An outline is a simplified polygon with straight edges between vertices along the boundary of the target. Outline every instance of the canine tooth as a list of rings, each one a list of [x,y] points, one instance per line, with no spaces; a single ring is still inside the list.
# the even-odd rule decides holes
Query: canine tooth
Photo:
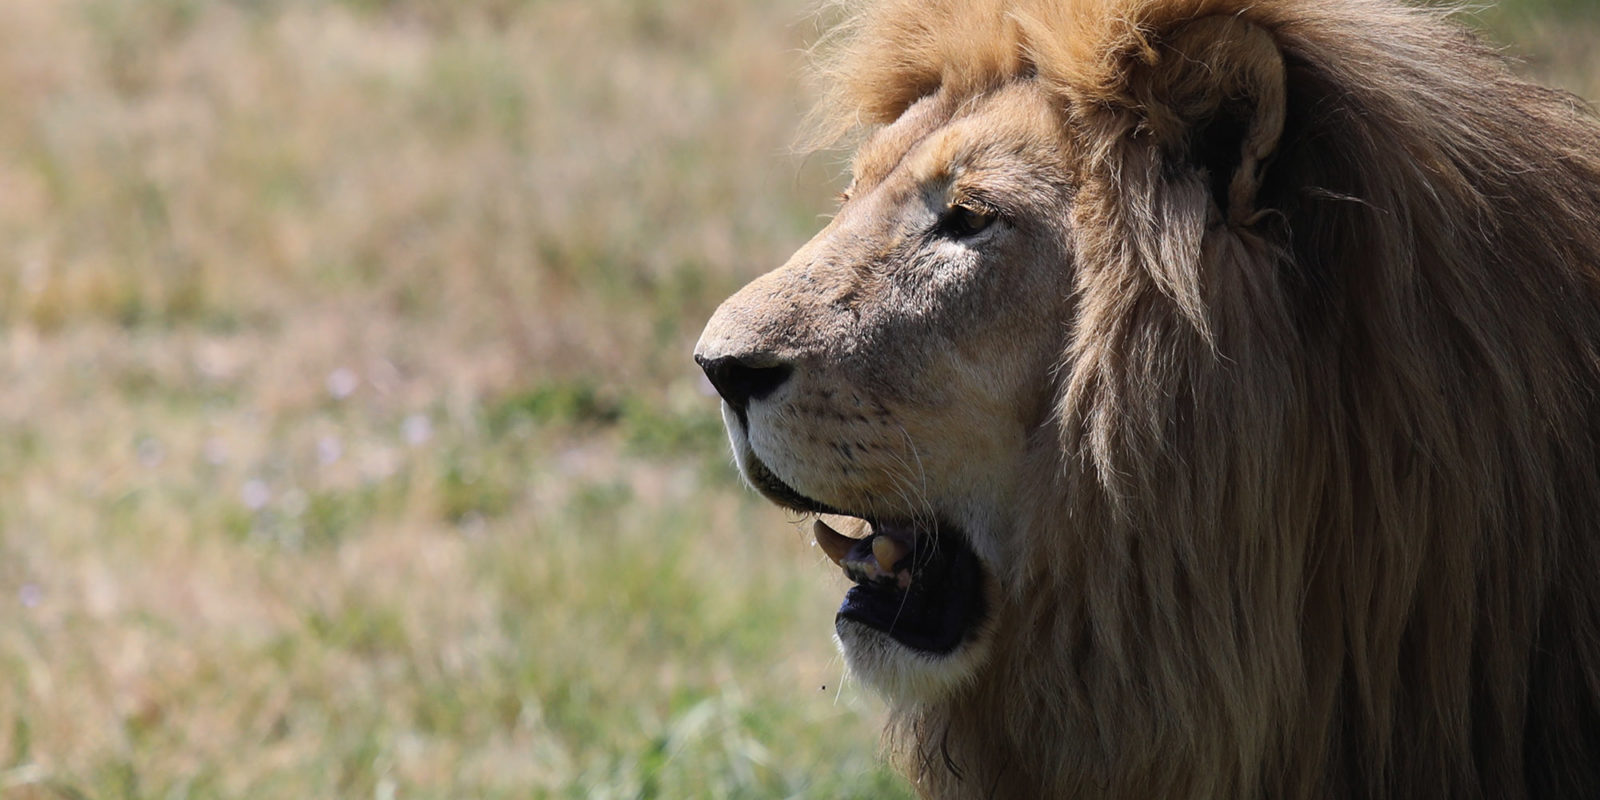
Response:
[[[874,538],[872,542],[872,551],[880,570],[885,574],[893,574],[895,565],[907,554],[908,548],[902,543],[890,537],[881,535]]]
[[[819,519],[814,522],[813,531],[816,542],[832,562],[843,567],[842,561],[852,548],[857,544],[857,540],[852,539],[838,532],[824,522]]]

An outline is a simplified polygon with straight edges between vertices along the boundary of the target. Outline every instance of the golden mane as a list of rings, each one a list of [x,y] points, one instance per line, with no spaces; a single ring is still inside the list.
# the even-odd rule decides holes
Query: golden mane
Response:
[[[1033,568],[1008,586],[1025,615],[1004,622],[990,676],[938,705],[899,710],[896,725],[910,774],[929,797],[1600,797],[1600,145],[1600,128],[1572,97],[1516,79],[1497,56],[1436,12],[1372,0],[884,0],[853,10],[824,48],[828,91],[818,118],[822,138],[890,121],[935,90],[967,97],[1019,79],[1050,87],[1075,147],[1072,291],[1076,310],[1058,378],[1057,461],[1039,468],[1035,507],[1019,509]],[[1186,107],[1177,72],[1201,62],[1223,88],[1249,82],[1254,56],[1197,60],[1182,31],[1210,18],[1264,32],[1282,59],[1282,134],[1247,191],[1177,167],[1202,149],[1211,107]]]

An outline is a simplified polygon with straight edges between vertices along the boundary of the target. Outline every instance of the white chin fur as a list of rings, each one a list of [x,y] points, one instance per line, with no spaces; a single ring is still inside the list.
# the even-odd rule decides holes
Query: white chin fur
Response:
[[[853,675],[893,704],[928,704],[944,699],[973,678],[987,656],[989,637],[986,629],[948,654],[933,654],[906,647],[881,631],[852,620],[840,619],[835,624],[835,641]]]

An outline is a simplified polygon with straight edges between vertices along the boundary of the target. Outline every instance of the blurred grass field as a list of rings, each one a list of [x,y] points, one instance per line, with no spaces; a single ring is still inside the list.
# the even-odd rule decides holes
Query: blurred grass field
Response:
[[[837,153],[801,158],[788,151],[808,99],[797,76],[816,27],[799,0],[33,0],[0,3],[0,647],[0,798],[896,798],[911,794],[877,759],[882,707],[846,678],[828,637],[842,585],[793,519],[744,492],[728,462],[715,404],[688,357],[700,327],[720,298],[781,261],[817,227],[840,183]],[[1600,99],[1600,40],[1586,0],[1526,0],[1477,14],[1540,77]]]

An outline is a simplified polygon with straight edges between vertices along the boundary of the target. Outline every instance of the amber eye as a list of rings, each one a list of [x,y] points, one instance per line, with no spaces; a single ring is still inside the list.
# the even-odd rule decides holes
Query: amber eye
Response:
[[[997,213],[994,209],[971,203],[957,203],[949,206],[939,220],[938,227],[941,234],[954,238],[965,238],[977,235],[989,227],[996,219]]]

